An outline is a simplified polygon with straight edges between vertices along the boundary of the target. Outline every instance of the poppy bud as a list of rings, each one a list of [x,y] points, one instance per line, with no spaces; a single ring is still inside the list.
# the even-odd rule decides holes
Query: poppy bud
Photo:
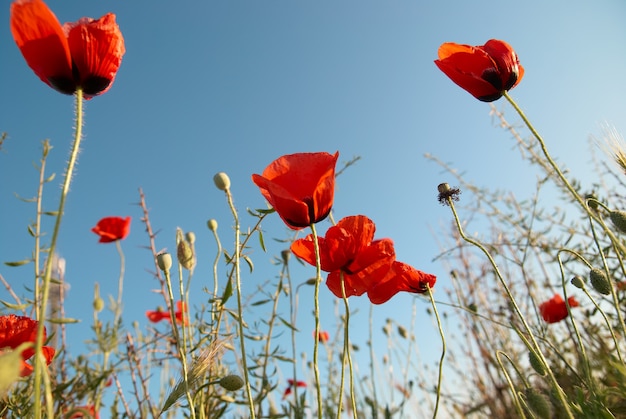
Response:
[[[534,414],[539,418],[544,419],[548,419],[552,418],[552,406],[547,396],[537,390],[533,388],[528,388],[524,391],[526,399],[528,405]]]
[[[609,215],[611,220],[615,226],[620,231],[624,233],[626,233],[626,211],[611,211]]]
[[[230,180],[227,174],[223,172],[220,172],[215,175],[213,179],[216,186],[219,190],[225,191],[229,189],[230,187]]]
[[[611,292],[611,285],[608,278],[603,270],[596,268],[590,269],[589,277],[592,285],[595,290],[604,295],[609,295]]]
[[[532,350],[529,353],[529,360],[530,364],[535,371],[536,372],[543,377],[546,373],[546,369],[544,364],[538,355]]]
[[[194,258],[193,251],[191,247],[188,242],[184,240],[180,240],[177,247],[177,257],[179,262],[185,269],[189,270],[193,268],[194,264]]]
[[[580,289],[584,289],[585,287],[586,280],[582,277],[577,275],[578,276],[574,276],[571,280],[571,284]]]
[[[244,385],[244,381],[241,377],[237,375],[232,374],[219,379],[219,385],[229,391],[235,391],[240,389]]]
[[[287,264],[289,260],[291,255],[291,251],[289,250],[283,250],[281,253],[282,260],[284,264]]]
[[[218,226],[218,224],[216,220],[214,219],[210,219],[209,221],[208,219],[207,225],[209,229],[210,230],[214,232],[217,230]]]
[[[190,245],[193,245],[195,242],[196,238],[195,233],[191,232],[187,232],[185,235],[186,240],[188,241]]]
[[[104,304],[105,306],[104,300],[98,296],[98,297],[95,298],[93,302],[93,307],[96,312],[101,312],[104,308]]]
[[[161,253],[157,255],[157,262],[158,266],[161,270],[165,272],[170,270],[172,266],[172,258],[170,254],[168,253]]]

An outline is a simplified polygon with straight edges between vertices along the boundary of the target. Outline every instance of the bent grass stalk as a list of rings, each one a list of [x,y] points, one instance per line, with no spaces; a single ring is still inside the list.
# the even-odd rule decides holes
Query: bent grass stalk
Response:
[[[564,413],[568,418],[575,419],[563,390],[559,384],[544,355],[531,329],[521,311],[505,280],[500,271],[495,261],[487,249],[479,242],[467,236],[464,231],[454,205],[454,202],[451,197],[447,197],[446,202],[451,209],[456,225],[458,231],[461,238],[468,243],[476,247],[486,256],[494,271],[508,298],[515,313],[521,322],[536,352],[539,356],[546,369],[550,381],[555,391],[556,395],[564,410]]]
[[[42,362],[43,357],[42,352],[42,348],[44,344],[44,337],[45,317],[50,289],[52,266],[52,256],[55,251],[66,201],[74,169],[79,153],[82,136],[83,114],[83,95],[82,88],[78,87],[75,93],[75,101],[76,123],[73,142],[65,174],[57,213],[50,245],[48,257],[45,264],[40,304],[37,311],[37,318],[38,322],[37,335],[35,346],[35,355],[34,368],[35,372],[34,383],[34,414],[35,419],[41,419],[41,389],[42,373],[48,374]],[[47,395],[47,399],[51,399],[51,391],[49,380],[45,379],[45,390]],[[51,414],[53,407],[52,403],[47,403],[47,408],[49,417],[53,417]]]

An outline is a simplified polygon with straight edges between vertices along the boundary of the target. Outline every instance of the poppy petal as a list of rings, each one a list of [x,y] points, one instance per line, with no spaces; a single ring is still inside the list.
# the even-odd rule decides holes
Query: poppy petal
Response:
[[[368,291],[368,297],[373,304],[381,304],[386,302],[399,292],[425,293],[427,289],[426,286],[432,288],[435,284],[436,280],[436,276],[418,270],[407,264],[396,261],[383,280],[374,284]]]
[[[86,97],[90,97],[104,93],[109,89],[121,64],[122,58],[125,52],[124,40],[120,30],[116,23],[114,14],[108,13],[99,19],[83,18],[74,23],[66,23],[64,27],[68,34],[69,48],[80,79],[80,84]]]
[[[77,87],[73,77],[70,50],[66,36],[57,18],[42,0],[20,0],[12,3],[10,23],[13,37],[17,45],[29,66],[42,81],[61,93],[68,94],[73,94]]]

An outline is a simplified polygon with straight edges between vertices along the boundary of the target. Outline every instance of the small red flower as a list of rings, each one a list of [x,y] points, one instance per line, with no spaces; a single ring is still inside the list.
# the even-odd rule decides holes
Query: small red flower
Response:
[[[290,228],[297,230],[307,227],[326,218],[331,210],[334,198],[335,176],[335,168],[338,157],[338,152],[333,155],[324,152],[316,153],[300,153],[283,156],[274,161],[264,170],[262,175],[252,174],[252,180],[260,189],[263,195]]]
[[[359,296],[366,292],[372,303],[381,304],[387,301],[398,292],[403,291],[422,293],[426,291],[426,284],[433,287],[437,277],[417,270],[403,263],[395,261],[395,252],[392,241],[388,239],[373,240],[376,226],[371,219],[361,215],[344,217],[334,226],[329,228],[325,237],[318,237],[321,269],[329,273],[326,283],[335,296],[342,298],[341,278],[343,277],[346,297]],[[314,244],[312,234],[302,239],[296,240],[291,247],[292,253],[314,266],[316,265]]]
[[[539,305],[539,310],[542,317],[547,323],[556,323],[563,320],[568,317],[568,312],[565,301],[563,299],[560,294],[555,294],[551,299]],[[568,301],[570,308],[579,306],[578,301],[573,297],[569,297]]]
[[[86,405],[84,406],[79,406],[74,409],[78,410],[74,412],[68,419],[72,419],[83,418],[87,417],[95,419],[99,419],[99,413],[95,411],[95,407],[92,405]],[[88,413],[89,416],[85,416],[85,413]]]
[[[480,100],[486,102],[491,102],[500,98],[504,91],[510,90],[520,82],[524,74],[524,68],[520,65],[518,56],[509,44],[503,41],[492,39],[482,46],[474,46],[452,43],[443,43],[438,50],[439,59],[434,62],[452,81]]]
[[[107,92],[113,82],[125,52],[124,41],[120,30],[115,21],[115,15],[110,13],[96,20],[89,18],[82,18],[76,22],[61,25],[52,11],[40,0],[17,0],[12,3],[10,22],[12,35],[29,66],[42,81],[61,93],[72,94],[81,86],[85,99]]]
[[[157,323],[163,320],[166,320],[171,323],[171,320],[169,311],[163,311],[160,307],[153,311],[146,311],[146,315],[149,321]],[[179,300],[176,304],[176,308],[175,315],[176,323],[181,324],[184,322],[185,325],[188,325],[188,315],[186,307],[186,304]]]
[[[131,217],[122,218],[120,217],[105,217],[100,220],[92,230],[96,234],[100,236],[99,243],[108,243],[124,239],[127,237],[130,231]]]
[[[329,341],[330,337],[329,333],[326,331],[320,331],[318,337],[318,341],[321,343],[325,343]],[[313,336],[315,339],[315,331],[313,331]]]
[[[283,399],[285,399],[288,395],[292,393],[292,388],[299,387],[305,387],[307,386],[306,382],[300,380],[296,381],[292,379],[288,379],[287,382],[288,382],[288,386],[285,390],[283,394]]]
[[[0,316],[0,350],[7,348],[15,349],[24,343],[29,342],[35,344],[37,336],[37,332],[38,322],[28,317],[11,315]],[[34,354],[34,347],[29,347],[21,353],[22,359],[22,366],[21,377],[29,376],[33,371],[33,367],[25,361],[30,359]],[[48,365],[51,363],[55,353],[55,349],[47,346],[42,346],[42,353]],[[46,337],[46,333],[44,328],[44,340]]]

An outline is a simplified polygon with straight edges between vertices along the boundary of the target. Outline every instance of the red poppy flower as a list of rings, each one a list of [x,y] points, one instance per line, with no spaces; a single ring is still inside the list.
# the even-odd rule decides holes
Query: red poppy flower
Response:
[[[288,379],[287,382],[288,382],[288,386],[285,390],[283,394],[283,399],[287,397],[288,395],[292,393],[292,388],[299,387],[305,387],[307,386],[306,382],[300,380],[296,381],[292,379]]]
[[[38,322],[28,317],[11,315],[0,316],[0,350],[7,348],[15,349],[24,343],[29,342],[35,344],[37,336],[37,332]],[[33,356],[35,351],[33,346],[24,350],[21,354],[23,360],[21,375],[23,377],[30,375],[33,371],[33,367],[25,362]],[[42,346],[42,353],[48,365],[51,363],[55,353],[55,349],[47,346]],[[46,333],[44,328],[44,340],[46,337]]]
[[[169,311],[165,311],[159,308],[154,311],[146,311],[146,315],[149,321],[156,323],[165,320],[169,321],[171,324],[171,320]],[[188,325],[188,316],[185,303],[179,300],[176,304],[176,309],[175,313],[176,323],[180,324],[184,322],[185,325]]]
[[[95,419],[99,419],[99,413],[95,411],[95,407],[92,405],[87,405],[85,406],[80,406],[76,407],[77,411],[70,416],[69,419],[85,418],[85,412],[87,412],[89,416],[87,417]]]
[[[510,90],[520,82],[524,74],[524,68],[520,65],[518,56],[509,44],[503,41],[492,39],[482,46],[474,46],[452,43],[443,43],[438,50],[439,59],[434,62],[452,81],[480,100],[486,102],[491,102],[500,98],[504,91]]]
[[[547,323],[556,323],[563,320],[568,317],[568,312],[565,301],[563,299],[560,294],[555,294],[551,299],[539,305],[539,310],[542,317]],[[573,297],[569,297],[568,300],[570,307],[578,307],[579,305],[578,301]]]
[[[40,0],[17,0],[11,4],[10,26],[14,39],[29,66],[42,81],[61,93],[73,94],[78,87],[82,88],[84,97],[89,98],[106,92],[112,84],[125,52],[124,41],[120,30],[115,21],[115,15],[110,13],[96,20],[89,18],[83,18],[73,23],[66,23],[62,26],[52,11]]]
[[[386,239],[373,241],[375,229],[375,225],[372,220],[362,215],[345,217],[335,225],[329,228],[325,237],[318,237],[320,256],[321,269],[329,273],[327,280],[327,286],[337,297],[342,298],[341,278],[343,274],[345,293],[347,297],[355,295],[359,296],[366,292],[375,282],[383,279],[387,273],[395,259],[395,252],[392,240]],[[291,249],[293,253],[313,266],[316,264],[313,237],[309,234],[306,238],[297,240],[292,244]]]
[[[326,331],[320,331],[318,337],[318,341],[321,343],[325,343],[329,341],[330,337],[329,333]],[[313,331],[313,337],[315,337],[315,331]]]
[[[99,243],[108,243],[124,239],[127,237],[130,231],[131,217],[122,218],[120,217],[105,217],[100,220],[92,230],[96,234],[100,236]]]
[[[334,155],[324,152],[316,153],[300,153],[283,156],[274,161],[264,170],[262,175],[252,174],[252,180],[260,189],[262,194],[276,211],[289,228],[297,230],[307,227],[326,218],[331,210],[334,198],[335,176],[335,168],[339,153],[337,151]]]

